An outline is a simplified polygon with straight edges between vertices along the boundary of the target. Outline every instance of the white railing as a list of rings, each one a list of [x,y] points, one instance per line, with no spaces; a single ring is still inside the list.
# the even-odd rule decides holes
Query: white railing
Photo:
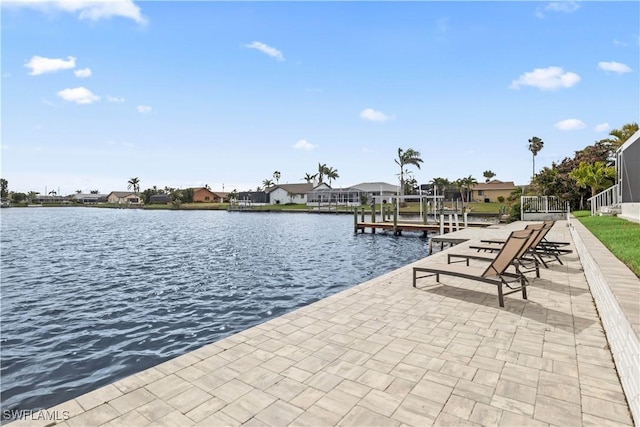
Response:
[[[618,189],[619,184],[616,184],[588,199],[591,205],[591,215],[597,215],[601,211],[603,207],[610,207],[617,206],[620,201]]]
[[[554,196],[521,196],[521,202],[522,212],[529,213],[564,213],[569,211],[568,202],[562,200]]]

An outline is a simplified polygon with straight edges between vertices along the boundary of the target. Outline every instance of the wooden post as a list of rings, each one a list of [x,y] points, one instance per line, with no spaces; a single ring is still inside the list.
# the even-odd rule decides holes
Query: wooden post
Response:
[[[357,234],[358,226],[358,215],[357,210],[354,209],[354,233]]]
[[[365,209],[363,206],[361,209],[361,222],[365,222]]]
[[[401,231],[398,230],[397,221],[398,223],[398,217],[397,210],[394,206],[393,223],[393,227],[394,235],[396,235],[396,236],[401,234]],[[394,201],[394,205],[397,203],[398,202]]]
[[[428,216],[427,203],[427,199],[422,199],[422,203],[423,209],[422,208],[423,214],[423,224],[426,225],[428,224]]]
[[[375,203],[372,203],[371,206],[371,222],[375,224]],[[376,229],[374,224],[372,227],[372,234],[375,234]]]

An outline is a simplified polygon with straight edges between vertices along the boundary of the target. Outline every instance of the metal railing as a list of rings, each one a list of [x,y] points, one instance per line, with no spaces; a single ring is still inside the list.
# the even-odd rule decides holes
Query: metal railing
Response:
[[[616,184],[588,199],[588,202],[590,202],[591,208],[591,215],[597,215],[601,211],[603,207],[610,207],[617,206],[620,202],[619,194],[618,189],[619,184]]]

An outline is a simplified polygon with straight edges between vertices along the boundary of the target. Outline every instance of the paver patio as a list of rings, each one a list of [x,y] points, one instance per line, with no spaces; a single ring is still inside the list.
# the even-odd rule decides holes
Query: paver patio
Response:
[[[529,299],[524,301],[518,293],[505,297],[505,308],[499,308],[495,286],[444,276],[440,285],[432,278],[418,280],[418,289],[412,287],[412,266],[446,261],[446,253],[438,253],[300,309],[201,348],[47,410],[46,414],[70,415],[56,426],[233,426],[237,425],[304,426],[427,426],[431,425],[566,426],[634,425],[580,261],[575,253],[563,256],[564,266],[553,262],[528,289]],[[469,237],[506,237],[509,230],[524,228],[521,222],[499,228],[467,230]],[[550,240],[572,241],[565,221],[558,221],[550,233]],[[11,425],[52,425],[52,421],[20,420]],[[449,250],[457,251],[478,240],[472,240]]]

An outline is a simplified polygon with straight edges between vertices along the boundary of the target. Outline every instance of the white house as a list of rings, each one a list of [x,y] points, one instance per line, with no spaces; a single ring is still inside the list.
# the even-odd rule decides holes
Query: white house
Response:
[[[636,222],[640,222],[640,131],[636,131],[616,152],[616,165],[618,193],[621,213],[617,216]]]
[[[307,195],[313,188],[313,183],[301,183],[299,184],[283,184],[275,186],[265,190],[268,195],[270,204],[284,204],[288,203],[303,204],[307,203]]]

